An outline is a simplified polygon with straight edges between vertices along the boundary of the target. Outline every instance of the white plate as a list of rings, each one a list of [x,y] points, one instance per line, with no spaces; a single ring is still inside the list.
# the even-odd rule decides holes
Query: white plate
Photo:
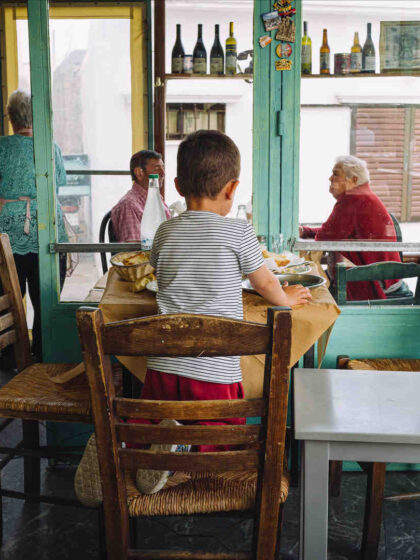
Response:
[[[154,293],[157,293],[158,291],[158,285],[157,280],[152,280],[146,285],[146,289]]]
[[[275,264],[274,257],[270,257],[265,259],[265,261],[269,269],[275,272],[285,271],[287,267],[295,266],[303,264],[305,261],[305,259],[294,254],[288,251],[284,251],[282,254],[290,261],[286,266],[279,267]]]
[[[303,263],[305,264],[293,265],[287,265],[289,266],[283,268],[282,271],[283,273],[292,274],[305,274],[311,271],[311,266],[308,264]]]

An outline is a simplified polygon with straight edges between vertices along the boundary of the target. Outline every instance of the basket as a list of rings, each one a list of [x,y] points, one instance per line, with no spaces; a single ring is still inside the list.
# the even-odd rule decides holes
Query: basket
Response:
[[[138,264],[128,265],[123,265],[123,260],[130,256],[140,253],[140,251],[133,251],[129,252],[125,252],[119,253],[115,255],[111,258],[111,263],[121,278],[127,281],[134,282],[139,279],[153,272],[154,272],[154,268],[150,265],[149,261]],[[143,253],[147,252],[141,251]]]

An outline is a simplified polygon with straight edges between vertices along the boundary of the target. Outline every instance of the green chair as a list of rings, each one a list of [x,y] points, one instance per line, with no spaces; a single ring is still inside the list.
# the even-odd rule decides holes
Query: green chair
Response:
[[[336,290],[335,295],[338,305],[402,305],[416,305],[420,304],[420,285],[417,279],[416,289],[414,295],[408,288],[399,290],[393,295],[389,294],[387,299],[347,301],[347,295],[346,288],[347,282],[364,281],[378,281],[390,279],[420,278],[420,265],[413,263],[403,263],[391,261],[386,261],[372,264],[347,268],[344,263],[338,263],[336,267]]]

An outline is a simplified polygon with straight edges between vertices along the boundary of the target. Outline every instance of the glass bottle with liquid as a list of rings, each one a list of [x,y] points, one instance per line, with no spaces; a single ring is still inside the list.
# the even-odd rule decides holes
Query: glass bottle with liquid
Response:
[[[307,32],[308,28],[306,20],[304,22],[304,33],[302,37],[301,48],[301,73],[307,75],[312,73],[312,45],[311,40]]]
[[[151,174],[149,177],[148,193],[141,222],[141,233],[140,237],[141,249],[147,251],[151,250],[155,234],[161,223],[167,219],[160,192],[159,183],[159,174]]]
[[[351,52],[350,73],[360,73],[362,69],[362,49],[359,40],[358,32],[355,32],[353,45],[351,48]]]
[[[362,73],[375,73],[376,63],[375,50],[371,35],[371,23],[367,23],[367,37],[363,47],[362,54]]]
[[[198,24],[198,34],[197,41],[194,48],[193,53],[193,74],[207,74],[207,53],[203,42],[202,35],[202,24]]]
[[[236,74],[237,58],[237,42],[234,36],[234,23],[230,21],[229,26],[229,36],[226,40],[226,74],[232,75]]]
[[[330,49],[328,44],[327,33],[327,29],[323,29],[323,41],[320,50],[320,74],[330,74]]]
[[[246,206],[245,204],[241,204],[239,205],[238,206],[238,210],[235,218],[243,221],[248,221],[247,214]]]
[[[219,24],[215,24],[215,36],[213,45],[210,54],[210,74],[220,75],[224,75],[224,54],[223,49],[220,42],[219,33]]]
[[[185,55],[183,46],[181,40],[181,25],[177,23],[176,28],[176,40],[172,52],[172,61],[171,70],[172,74],[182,74],[184,67],[184,57]]]

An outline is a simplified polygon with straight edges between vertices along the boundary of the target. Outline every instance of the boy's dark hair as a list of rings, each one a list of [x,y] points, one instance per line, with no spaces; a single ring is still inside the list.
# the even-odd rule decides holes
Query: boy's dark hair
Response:
[[[229,180],[238,180],[240,172],[240,153],[233,140],[223,133],[216,130],[201,130],[187,136],[179,145],[177,157],[177,175],[179,186],[183,196],[204,197],[214,199]]]
[[[130,173],[133,181],[135,181],[136,177],[134,173],[134,169],[138,167],[144,170],[147,164],[148,160],[153,159],[162,159],[162,155],[154,151],[148,150],[142,150],[132,155],[130,162]]]

